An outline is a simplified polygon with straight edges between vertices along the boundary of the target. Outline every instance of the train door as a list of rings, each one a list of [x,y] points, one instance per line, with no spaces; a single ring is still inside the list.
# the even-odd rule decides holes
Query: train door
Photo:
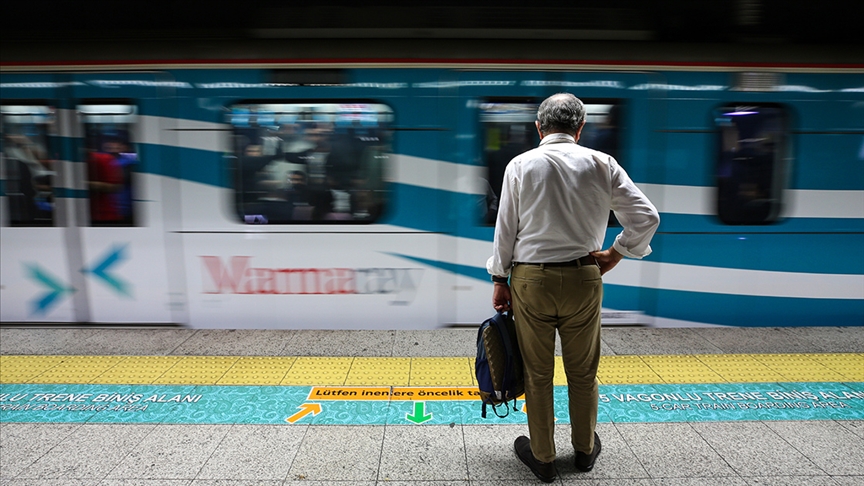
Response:
[[[463,71],[453,86],[457,86],[459,102],[456,113],[456,149],[461,174],[453,202],[456,223],[453,254],[449,256],[453,273],[451,291],[454,313],[452,322],[462,325],[477,325],[494,312],[491,303],[492,285],[485,267],[487,259],[491,256],[495,217],[503,169],[512,156],[535,146],[539,140],[532,128],[537,106],[542,99],[554,93],[547,85],[551,78],[560,78],[560,73],[527,73],[521,72]]]
[[[562,89],[576,94],[586,104],[586,124],[581,135],[580,144],[612,155],[629,176],[662,213],[663,194],[659,179],[664,173],[664,139],[655,135],[654,131],[664,117],[665,109],[662,87],[665,82],[660,74],[629,72],[573,72],[565,75]],[[655,308],[654,296],[659,276],[659,265],[662,255],[655,243],[651,255],[642,260],[627,259],[604,277],[603,325],[652,325]],[[608,248],[622,229],[613,213],[610,217],[603,247]]]
[[[63,80],[49,74],[7,74],[2,77],[2,102],[0,106],[2,141],[0,156],[0,223],[2,235],[0,244],[0,322],[71,322],[76,320],[76,308],[72,298],[75,294],[74,275],[65,249],[69,242],[66,227],[69,223],[69,197],[73,195],[69,183],[70,165],[63,149],[62,126],[66,113],[62,100]]]
[[[604,72],[557,72],[523,73],[515,72],[497,74],[467,73],[459,91],[466,99],[459,133],[475,135],[459,137],[465,146],[462,152],[474,154],[470,162],[480,168],[481,178],[471,201],[465,203],[472,206],[470,220],[463,218],[459,242],[461,259],[472,262],[457,288],[466,290],[459,293],[460,322],[473,322],[491,311],[491,284],[477,285],[489,278],[484,265],[492,249],[496,203],[504,170],[511,157],[536,146],[539,141],[534,124],[539,103],[556,92],[572,92],[586,105],[586,126],[578,143],[612,154],[650,198],[660,197],[651,181],[657,164],[651,161],[660,154],[662,140],[649,136],[652,116],[657,117],[663,112],[653,89],[659,83],[646,73]],[[650,323],[650,293],[644,292],[656,278],[642,262],[632,261],[606,276],[603,324],[637,325]],[[611,213],[605,246],[609,246],[621,228]]]
[[[83,197],[75,198],[75,222],[67,248],[69,259],[79,276],[77,320],[96,323],[184,323],[182,295],[172,291],[183,278],[179,266],[169,275],[168,262],[181,249],[168,244],[170,214],[180,209],[167,207],[167,201],[176,200],[169,192],[170,185],[163,176],[176,161],[171,159],[168,146],[171,133],[170,101],[174,83],[162,75],[150,73],[95,73],[75,75],[69,89],[70,104],[67,123],[73,143],[73,182]]]

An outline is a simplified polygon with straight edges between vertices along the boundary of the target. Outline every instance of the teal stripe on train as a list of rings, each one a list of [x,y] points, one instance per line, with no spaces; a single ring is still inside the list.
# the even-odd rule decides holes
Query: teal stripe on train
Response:
[[[687,216],[662,213],[660,230],[653,244],[654,252],[649,261],[723,268],[829,274],[857,275],[864,274],[864,253],[847,251],[843,259],[827,259],[818,256],[817,250],[828,248],[864,248],[864,219],[822,219],[804,218],[790,219],[779,225],[747,227],[721,225],[712,216]],[[379,223],[424,231],[445,233],[458,237],[490,242],[490,251],[494,228],[480,225],[483,213],[483,196],[392,183],[391,201]],[[217,187],[231,188],[230,160],[214,152],[164,146],[141,145],[141,172],[166,175]],[[55,190],[56,197],[87,198],[87,191],[60,188]],[[610,242],[621,229],[609,228],[605,241]],[[666,234],[667,228],[689,228],[687,233]],[[170,164],[174,160],[184,160],[180,167]]]
[[[642,311],[649,315],[657,317],[709,324],[749,327],[822,326],[864,326],[864,295],[859,299],[828,299],[752,296],[747,295],[683,291],[605,284],[603,307],[624,311]],[[436,268],[479,280],[488,282],[489,277],[484,267],[477,267],[436,261],[403,255],[394,255]],[[814,277],[813,286],[819,286],[818,277]]]
[[[640,288],[643,301],[651,301],[653,305],[643,309],[647,314],[660,317],[713,324],[746,327],[843,326],[864,326],[864,293],[860,299],[818,299],[756,296],[682,291],[646,288]],[[608,294],[614,295],[614,286],[605,286]],[[819,281],[815,276],[812,285],[817,288]]]
[[[711,216],[686,216],[661,213],[661,225],[652,245],[654,252],[646,261],[736,269],[823,274],[864,275],[864,253],[851,250],[864,247],[864,219],[826,219],[804,218],[790,219],[779,225],[767,226],[729,226],[720,224],[718,219]],[[495,229],[490,226],[482,226],[482,197],[459,193],[446,193],[450,196],[454,215],[446,232],[457,237],[489,242],[489,253]],[[405,201],[417,202],[409,211],[400,211],[397,217],[387,222],[394,225],[434,231],[434,226],[424,224],[426,211],[420,204],[441,196],[442,191],[411,186],[397,186]],[[830,248],[848,249],[842,259],[819,257],[819,250]],[[621,227],[609,227],[604,244],[609,245],[620,231]],[[687,228],[686,232],[673,232],[672,228]],[[486,262],[475,262],[479,266]]]

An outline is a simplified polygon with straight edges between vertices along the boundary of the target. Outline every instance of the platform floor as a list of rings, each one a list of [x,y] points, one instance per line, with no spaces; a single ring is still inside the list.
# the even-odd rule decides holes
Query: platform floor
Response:
[[[513,456],[512,440],[528,431],[521,409],[505,418],[480,418],[480,403],[472,397],[476,330],[468,329],[420,331],[215,331],[175,329],[60,329],[3,327],[0,331],[0,483],[7,485],[412,485],[443,486],[542,484]],[[864,328],[654,329],[604,328],[600,376],[603,401],[598,426],[604,449],[593,472],[578,473],[572,463],[563,374],[555,372],[559,484],[669,485],[708,484],[731,485],[773,484],[864,485]]]

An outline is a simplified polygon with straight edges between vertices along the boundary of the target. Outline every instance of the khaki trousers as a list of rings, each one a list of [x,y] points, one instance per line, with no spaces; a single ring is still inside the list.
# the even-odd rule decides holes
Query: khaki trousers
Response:
[[[596,376],[600,358],[600,323],[603,287],[599,268],[595,265],[557,267],[553,266],[518,264],[511,271],[511,293],[515,324],[525,370],[525,396],[532,453],[542,463],[555,460],[553,384],[556,330],[561,337],[563,362],[567,380],[571,429],[571,442],[576,452],[592,453],[598,406],[598,387]]]

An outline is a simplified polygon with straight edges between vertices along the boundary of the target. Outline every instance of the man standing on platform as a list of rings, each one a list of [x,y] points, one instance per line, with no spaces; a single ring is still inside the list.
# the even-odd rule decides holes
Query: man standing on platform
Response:
[[[585,120],[585,107],[579,99],[568,93],[559,93],[545,100],[539,107],[536,124],[541,141],[539,146],[514,158],[506,167],[494,237],[493,255],[486,264],[494,282],[493,305],[497,311],[512,310],[525,369],[525,393],[530,439],[523,435],[515,440],[516,455],[544,482],[552,482],[556,478],[554,432],[553,384],[556,329],[561,338],[563,361],[567,379],[572,442],[577,470],[587,472],[593,468],[602,446],[595,430],[598,406],[598,387],[596,377],[600,356],[600,326],[603,288],[601,275],[614,268],[623,257],[641,258],[652,252],[649,244],[659,224],[659,213],[612,156],[577,145]],[[610,211],[614,211],[623,229],[609,248],[601,251]]]

